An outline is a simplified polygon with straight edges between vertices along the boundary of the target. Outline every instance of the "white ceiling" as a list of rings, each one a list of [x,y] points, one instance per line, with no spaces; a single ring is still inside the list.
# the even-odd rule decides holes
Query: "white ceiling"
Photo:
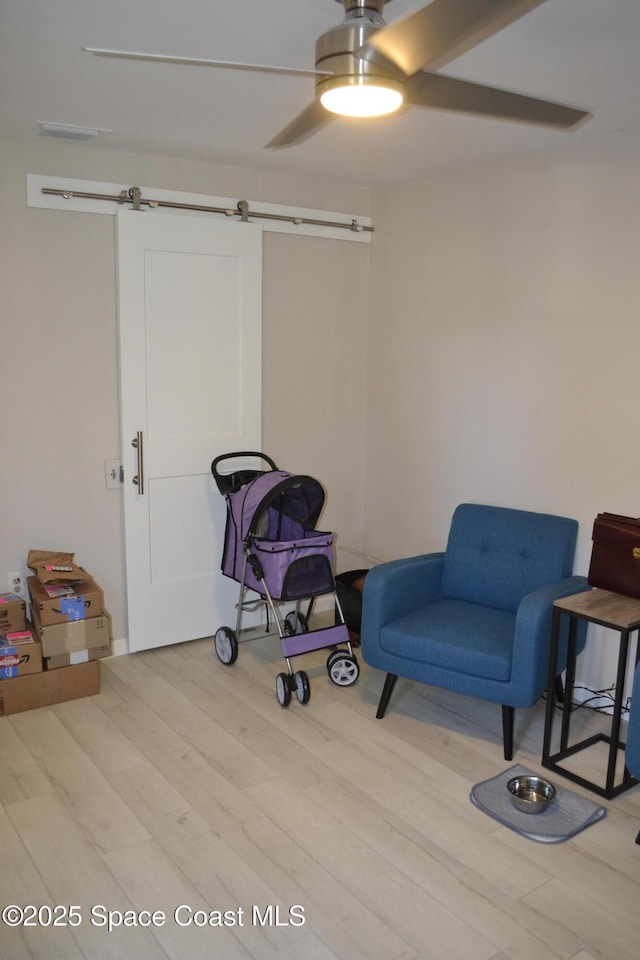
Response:
[[[574,143],[640,128],[640,0],[550,0],[447,66],[445,73],[590,110],[594,118],[575,132],[559,132],[536,127],[415,108],[395,117],[371,121],[337,120],[299,146],[272,151],[263,146],[313,100],[313,79],[169,64],[103,59],[82,51],[89,46],[313,69],[316,37],[342,20],[343,6],[329,0],[0,0],[0,136],[12,139],[37,136],[37,120],[109,129],[90,148],[148,152],[351,182],[371,186],[420,177],[443,168],[550,148],[569,139]],[[426,4],[420,0],[388,0],[384,17],[389,23]]]

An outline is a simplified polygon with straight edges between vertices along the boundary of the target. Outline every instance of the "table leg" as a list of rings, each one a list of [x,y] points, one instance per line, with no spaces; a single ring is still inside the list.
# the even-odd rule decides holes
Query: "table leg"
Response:
[[[566,674],[565,693],[562,716],[561,742],[560,751],[566,751],[568,744],[570,720],[573,701],[573,693],[575,680],[576,660],[576,648],[577,622],[575,617],[570,616],[569,620],[568,635],[568,644]]]
[[[621,630],[615,695],[612,719],[608,766],[607,768],[606,789],[609,791],[613,789],[617,756],[620,742],[620,730],[623,696],[623,690],[625,681],[629,642],[629,630]]]
[[[548,761],[551,755],[551,746],[554,710],[554,697],[560,616],[560,611],[555,607],[552,612],[552,621],[550,637],[549,663],[545,720],[543,742],[542,761],[543,765]],[[564,703],[566,704],[567,700],[566,693]]]

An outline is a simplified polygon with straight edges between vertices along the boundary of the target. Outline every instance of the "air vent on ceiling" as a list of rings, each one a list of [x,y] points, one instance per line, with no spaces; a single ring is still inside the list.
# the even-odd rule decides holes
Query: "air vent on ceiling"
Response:
[[[95,139],[99,134],[112,132],[109,130],[83,126],[42,121],[38,121],[38,134],[44,136],[66,139],[84,141],[89,141]]]

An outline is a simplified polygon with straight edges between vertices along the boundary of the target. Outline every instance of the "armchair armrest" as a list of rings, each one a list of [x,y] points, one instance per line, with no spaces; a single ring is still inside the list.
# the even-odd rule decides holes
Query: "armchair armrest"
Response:
[[[640,662],[635,669],[626,741],[625,764],[630,773],[637,778],[640,778]]]
[[[522,691],[522,703],[513,705],[527,705],[533,702],[546,687],[547,682],[553,602],[556,600],[588,589],[587,579],[582,576],[572,576],[537,589],[523,598],[517,611],[514,642],[512,684]],[[586,634],[586,624],[582,624],[578,637],[578,653],[583,648]],[[562,664],[566,658],[566,641],[560,652],[559,662]]]
[[[368,637],[373,642],[377,641],[380,631],[385,624],[417,609],[440,596],[440,588],[444,556],[444,552],[440,552],[387,562],[374,567],[368,573],[364,584],[362,625],[361,630],[362,642],[366,645]]]

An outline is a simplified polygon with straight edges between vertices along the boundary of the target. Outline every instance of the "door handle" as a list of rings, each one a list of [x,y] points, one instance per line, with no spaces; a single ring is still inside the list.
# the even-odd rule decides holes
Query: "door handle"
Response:
[[[138,495],[144,495],[144,472],[143,449],[143,435],[142,431],[137,431],[136,437],[131,442],[132,447],[136,448],[137,452],[137,466],[138,470],[137,474],[132,478],[132,482],[138,487]]]

